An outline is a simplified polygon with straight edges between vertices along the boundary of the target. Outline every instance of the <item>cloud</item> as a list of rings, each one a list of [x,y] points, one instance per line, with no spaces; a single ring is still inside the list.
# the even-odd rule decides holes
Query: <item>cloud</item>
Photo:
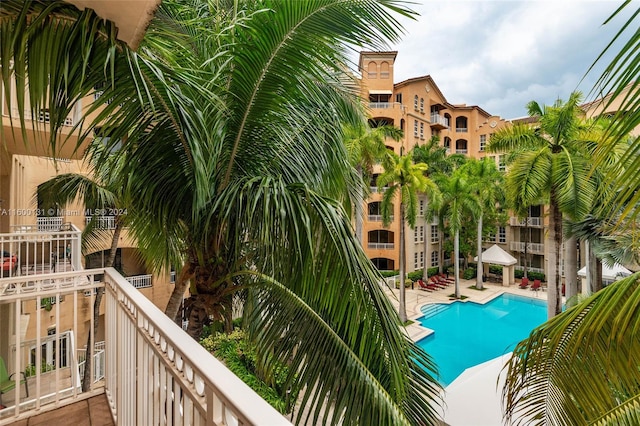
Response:
[[[512,118],[526,115],[525,104],[533,99],[543,104],[553,103],[557,98],[566,99],[577,87],[588,93],[599,73],[595,72],[579,85],[581,79],[589,67],[619,29],[625,17],[603,27],[602,23],[618,6],[618,2],[604,1],[528,1],[455,1],[432,0],[415,6],[421,15],[416,21],[403,21],[408,33],[403,40],[391,48],[398,51],[394,73],[397,82],[413,77],[431,74],[449,102],[478,105],[489,112],[507,118]]]

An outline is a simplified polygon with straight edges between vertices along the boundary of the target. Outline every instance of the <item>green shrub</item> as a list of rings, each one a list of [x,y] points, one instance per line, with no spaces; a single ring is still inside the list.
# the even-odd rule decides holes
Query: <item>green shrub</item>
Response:
[[[217,333],[200,340],[200,344],[208,351],[214,354],[218,359],[222,360],[227,367],[271,405],[281,413],[291,412],[292,406],[287,404],[285,397],[287,390],[285,386],[289,371],[287,365],[278,365],[272,373],[268,383],[258,368],[257,355],[254,348],[247,338],[243,330],[237,329],[230,334]],[[291,402],[295,402],[297,395],[291,395]]]
[[[473,278],[476,277],[476,269],[472,268],[467,268],[463,273],[463,279],[464,279],[468,280]]]
[[[527,274],[529,279],[532,280],[538,279],[542,281],[546,281],[545,278],[545,274],[543,273],[532,271]]]
[[[522,270],[516,269],[514,273],[515,278],[516,278],[520,279],[524,277],[524,271]]]
[[[36,369],[35,365],[31,364],[30,364],[26,366],[25,371],[25,376],[27,377],[31,377],[36,375]],[[41,374],[49,372],[54,370],[55,366],[51,364],[49,364],[43,361],[41,365]]]
[[[413,281],[411,279],[407,278],[405,280],[405,288],[410,288],[413,283]],[[400,282],[396,281],[395,286],[396,289],[399,289],[399,283]]]
[[[439,267],[437,266],[433,267],[431,267],[427,269],[428,278],[429,277],[439,274]]]
[[[503,270],[502,266],[496,265],[490,265],[489,268],[489,272],[496,275],[501,275],[503,274]]]
[[[386,278],[389,277],[395,276],[399,274],[399,271],[397,270],[393,270],[395,271],[379,271],[382,276]]]
[[[423,277],[423,269],[419,269],[419,270],[414,271],[407,274],[407,278],[414,282]]]

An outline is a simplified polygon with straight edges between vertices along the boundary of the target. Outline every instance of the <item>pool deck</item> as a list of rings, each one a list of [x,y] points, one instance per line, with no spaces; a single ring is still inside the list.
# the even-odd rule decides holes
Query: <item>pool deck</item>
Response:
[[[516,280],[516,284],[507,287],[500,284],[502,283],[487,282],[483,283],[485,290],[479,291],[469,287],[475,286],[475,280],[468,280],[460,279],[460,295],[468,297],[461,302],[466,302],[471,301],[479,303],[486,303],[503,293],[508,293],[535,298],[547,301],[547,296],[546,289],[535,291],[519,288],[519,280]],[[423,290],[419,290],[416,285],[414,289],[406,288],[406,307],[408,319],[413,320],[422,316],[421,307],[429,303],[449,303],[453,301],[448,297],[454,292],[454,287],[453,283],[445,288],[431,292]],[[419,323],[415,322],[405,328],[412,340],[417,341],[429,335],[431,331],[423,327]],[[397,310],[399,295],[399,289],[389,289],[385,287],[385,292]]]

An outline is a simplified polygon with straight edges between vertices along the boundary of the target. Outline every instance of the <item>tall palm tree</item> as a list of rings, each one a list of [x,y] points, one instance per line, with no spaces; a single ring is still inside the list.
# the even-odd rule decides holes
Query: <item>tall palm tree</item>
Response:
[[[548,318],[553,317],[562,311],[561,281],[560,272],[561,247],[563,239],[562,224],[563,214],[572,220],[578,220],[588,212],[594,191],[594,185],[588,177],[589,166],[583,145],[578,137],[582,128],[579,104],[581,97],[580,92],[573,92],[566,102],[558,101],[552,106],[541,106],[533,100],[527,106],[529,115],[538,119],[537,126],[519,125],[502,129],[494,134],[487,148],[491,152],[509,152],[518,151],[518,155],[510,166],[507,176],[506,189],[511,204],[526,207],[538,203],[540,199],[548,199],[550,212],[549,236],[553,244],[550,256],[552,260],[548,265]]]
[[[348,125],[345,129],[345,145],[350,164],[354,167],[361,179],[362,185],[358,186],[358,196],[356,197],[354,209],[355,213],[356,235],[362,245],[363,239],[363,218],[364,212],[362,207],[366,196],[366,191],[371,180],[373,166],[387,157],[387,148],[385,144],[386,139],[390,138],[397,142],[402,138],[403,134],[402,130],[394,126],[388,125],[384,125],[372,128],[366,122],[361,122],[354,125]]]
[[[478,218],[482,210],[481,201],[478,196],[474,191],[474,185],[466,171],[461,168],[455,171],[450,177],[445,177],[439,181],[439,187],[442,194],[442,200],[440,205],[436,204],[439,208],[443,220],[447,227],[454,237],[454,268],[455,298],[460,299],[460,290],[459,286],[460,280],[459,260],[460,252],[459,248],[460,232],[463,225],[464,219],[470,215]]]
[[[439,197],[438,189],[434,182],[425,176],[425,172],[428,166],[423,163],[414,163],[411,152],[405,155],[399,156],[393,153],[389,153],[390,157],[384,171],[378,178],[377,187],[387,187],[383,195],[381,207],[384,227],[389,225],[393,207],[393,203],[399,196],[400,202],[400,219],[399,252],[400,267],[399,310],[400,319],[403,323],[407,321],[405,296],[406,259],[405,228],[407,224],[412,230],[415,226],[418,209],[418,196],[421,192],[427,194],[433,200]]]
[[[46,204],[65,206],[78,200],[83,204],[85,211],[97,211],[108,208],[118,211],[127,211],[126,215],[114,215],[114,229],[101,227],[98,215],[94,215],[91,222],[85,227],[82,233],[82,254],[88,254],[102,249],[104,240],[110,240],[109,252],[104,267],[114,267],[117,248],[121,232],[125,226],[129,217],[129,213],[134,214],[129,208],[124,197],[121,174],[111,172],[122,168],[124,157],[112,156],[105,161],[98,162],[94,161],[105,149],[98,138],[87,151],[85,158],[88,168],[87,174],[72,173],[60,174],[39,185],[37,189],[37,198]],[[89,391],[92,379],[91,372],[94,348],[93,341],[98,332],[99,324],[100,307],[104,289],[98,288],[94,299],[93,318],[94,329],[89,331],[87,338],[84,374],[82,381],[82,391]]]
[[[483,275],[482,253],[483,219],[488,214],[494,213],[499,205],[504,206],[503,174],[498,169],[493,159],[486,157],[480,160],[470,160],[460,169],[462,173],[467,174],[469,180],[473,186],[473,192],[477,197],[480,202],[480,207],[477,218],[477,254],[478,260],[477,264],[476,289],[483,289],[482,275]]]
[[[164,0],[137,54],[116,42],[113,31],[95,18],[95,33],[88,17],[56,2],[44,4],[10,0],[3,3],[2,13],[25,10],[25,15],[0,20],[2,77],[5,84],[14,79],[19,93],[26,88],[22,76],[28,75],[31,104],[36,110],[49,101],[54,135],[59,121],[79,97],[92,93],[99,84],[110,104],[90,107],[84,129],[100,124],[124,142],[120,153],[128,159],[123,168],[125,194],[138,214],[129,224],[146,258],[166,267],[176,250],[187,259],[179,277],[191,278],[193,335],[197,335],[197,319],[209,314],[229,322],[234,294],[243,291],[247,294],[243,318],[250,338],[256,346],[262,368],[271,373],[279,361],[293,366],[285,387],[300,393],[305,410],[299,410],[297,421],[360,423],[404,424],[435,421],[439,386],[433,378],[434,365],[429,357],[399,330],[397,314],[377,283],[379,277],[354,236],[346,210],[352,201],[347,194],[356,177],[345,156],[343,124],[359,120],[356,88],[345,81],[346,43],[382,49],[384,40],[396,41],[401,27],[393,14],[412,15],[393,0],[280,0],[219,2]],[[45,32],[15,22],[45,23],[62,16],[65,24]],[[77,47],[67,39],[77,34]],[[7,69],[11,57],[16,74]],[[176,281],[177,294],[186,288]],[[24,61],[23,52],[29,57],[43,59]]]

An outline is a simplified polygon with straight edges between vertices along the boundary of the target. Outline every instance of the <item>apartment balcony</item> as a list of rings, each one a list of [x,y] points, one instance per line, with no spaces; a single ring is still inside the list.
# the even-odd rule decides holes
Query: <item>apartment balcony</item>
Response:
[[[103,394],[108,402],[110,420],[119,425],[176,424],[239,425],[290,424],[287,420],[167,317],[112,267],[0,279],[0,316],[3,320],[3,332],[0,338],[0,351],[9,372],[27,372],[26,379],[20,374],[13,375],[14,388],[1,394],[0,425],[6,425]],[[91,343],[90,347],[96,347],[90,374],[92,378],[89,391],[83,392],[81,386],[82,359],[87,355],[77,349],[79,344],[88,341],[83,319],[89,318],[89,326],[93,327],[93,309],[95,289],[104,289],[104,343]],[[63,298],[46,312],[41,312],[41,300],[50,297]],[[33,338],[25,339],[26,330],[36,334]]]
[[[432,129],[439,130],[448,129],[449,127],[449,120],[446,118],[438,114],[431,114],[430,119],[430,125]]]
[[[534,227],[539,228],[543,227],[543,218],[539,217],[528,217],[526,218],[510,217],[510,226],[527,227]]]
[[[456,127],[456,133],[468,133],[468,128],[466,127]]]
[[[527,253],[532,254],[544,254],[544,244],[540,243],[533,243],[515,242],[511,242],[510,247],[511,251],[520,252],[525,252],[525,244],[527,244],[526,249],[527,247]]]
[[[369,242],[367,247],[370,249],[394,249],[395,246],[394,243],[383,243],[373,242]]]
[[[116,227],[115,216],[89,216],[85,218],[85,224],[87,225],[95,219],[95,226],[97,229],[114,230]]]
[[[144,275],[130,276],[124,278],[136,289],[152,287],[152,274],[142,274]]]
[[[456,149],[456,154],[467,154],[468,152],[468,150],[466,149]]]
[[[396,102],[369,102],[369,105],[368,103],[370,109],[383,109],[383,110],[399,108],[401,107],[401,104]]]

